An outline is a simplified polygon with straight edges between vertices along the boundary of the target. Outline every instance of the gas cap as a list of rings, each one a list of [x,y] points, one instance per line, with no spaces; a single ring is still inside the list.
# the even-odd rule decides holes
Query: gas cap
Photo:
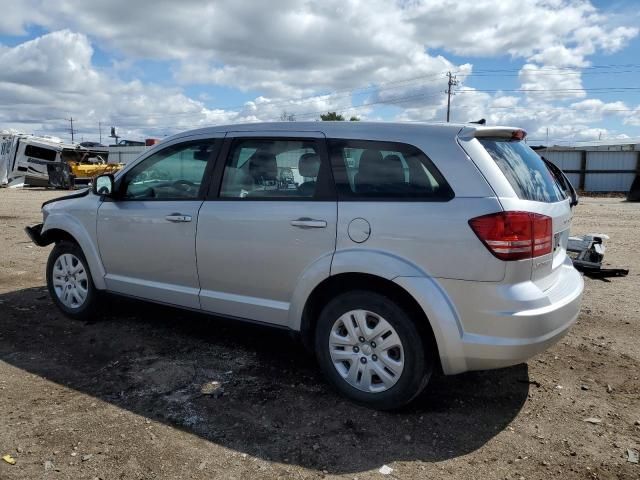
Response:
[[[362,218],[355,218],[349,223],[348,228],[348,233],[349,237],[353,242],[358,243],[362,243],[366,241],[369,237],[371,233],[371,227],[368,221]]]

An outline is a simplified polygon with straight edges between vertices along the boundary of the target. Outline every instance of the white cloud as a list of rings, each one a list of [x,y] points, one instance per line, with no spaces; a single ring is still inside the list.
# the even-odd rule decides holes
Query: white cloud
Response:
[[[0,122],[13,126],[41,124],[40,129],[62,132],[70,114],[88,128],[99,120],[113,121],[134,134],[165,132],[213,123],[278,119],[284,110],[302,119],[315,119],[320,111],[337,110],[367,118],[373,111],[372,107],[353,109],[350,89],[368,87],[358,97],[358,101],[393,104],[400,109],[399,120],[444,120],[446,78],[442,74],[450,69],[463,76],[473,72],[472,63],[458,64],[447,58],[449,53],[474,57],[510,56],[526,63],[517,77],[523,90],[565,90],[551,93],[529,92],[521,96],[506,92],[491,94],[463,86],[453,100],[453,120],[466,121],[486,117],[491,123],[523,123],[534,131],[549,125],[570,123],[584,127],[585,119],[601,119],[611,107],[576,102],[574,110],[558,114],[559,102],[586,98],[580,74],[593,53],[620,51],[639,30],[612,20],[585,0],[515,0],[433,1],[349,0],[256,2],[183,0],[179,2],[150,0],[95,2],[89,8],[83,0],[5,0],[4,16],[0,20],[0,33],[14,35],[23,33],[32,25],[55,31],[16,47],[0,47],[0,99],[6,107],[0,113]],[[189,98],[183,91],[185,85],[210,84],[259,93],[259,97],[232,111],[207,108],[208,98]],[[136,58],[171,62],[176,88],[125,80],[135,71]],[[95,67],[92,44],[113,55],[111,67]],[[329,95],[324,94],[336,90],[346,92]],[[628,124],[635,122],[621,114]]]
[[[521,83],[521,88],[529,99],[536,101],[545,101],[575,98],[583,98],[587,95],[583,88],[580,71],[573,69],[550,69],[532,64],[528,63],[523,66],[519,72],[519,76]]]
[[[124,82],[101,71],[92,65],[93,48],[85,35],[63,30],[45,35],[11,48],[5,48],[0,53],[0,101],[4,106],[0,111],[0,123],[16,128],[27,128],[55,132],[64,132],[68,127],[68,117],[75,117],[77,126],[81,131],[90,127],[96,131],[99,121],[117,120],[125,130],[129,124],[135,127],[132,132],[146,126],[152,132],[160,119],[165,126],[167,117],[173,119],[177,129],[182,125],[192,124],[221,117],[219,111],[206,109],[201,103],[187,97],[178,89],[145,84],[138,81]]]
[[[484,57],[506,54],[546,65],[584,66],[586,56],[597,49],[617,51],[639,32],[635,27],[607,26],[607,16],[598,13],[589,2],[581,0],[477,0],[473,2],[416,0],[408,2],[395,2],[388,0],[326,0],[322,2],[283,0],[276,2],[257,2],[184,0],[180,2],[141,0],[114,0],[95,4],[88,8],[83,0],[60,0],[56,2],[26,0],[12,5],[13,31],[25,28],[27,21],[51,28],[70,28],[86,33],[128,56],[178,61],[177,78],[186,83],[210,83],[262,90],[267,94],[297,96],[316,92],[320,89],[341,89],[409,77],[424,73],[438,73],[452,64],[447,59],[430,55],[426,49],[439,48],[458,54]],[[24,12],[41,12],[33,18]]]

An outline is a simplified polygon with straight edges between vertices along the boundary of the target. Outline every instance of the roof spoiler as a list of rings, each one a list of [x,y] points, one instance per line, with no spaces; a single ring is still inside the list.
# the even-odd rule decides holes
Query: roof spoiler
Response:
[[[494,126],[490,127],[480,126],[468,126],[462,128],[458,134],[458,137],[464,140],[469,140],[473,138],[485,138],[489,137],[494,138],[503,138],[517,141],[525,139],[527,134],[525,130],[519,128],[511,127]]]

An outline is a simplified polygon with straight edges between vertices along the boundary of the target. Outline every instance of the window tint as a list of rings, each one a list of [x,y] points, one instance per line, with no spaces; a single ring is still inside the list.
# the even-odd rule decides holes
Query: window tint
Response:
[[[124,198],[142,200],[194,199],[198,198],[203,177],[206,166],[216,144],[213,140],[203,140],[183,143],[168,147],[142,161],[126,174],[124,185]]]
[[[453,192],[441,174],[425,154],[415,147],[405,144],[369,141],[349,140],[331,140],[331,153],[335,179],[341,198],[362,199],[374,198],[393,199],[421,199],[446,201],[454,197]]]
[[[225,166],[220,193],[221,198],[251,199],[270,198],[312,198],[316,194],[321,163],[320,157],[316,142],[305,140],[249,139],[234,141]]]
[[[556,202],[564,199],[565,195],[559,188],[544,162],[537,154],[522,141],[514,141],[506,139],[490,139],[481,138],[480,142],[499,167],[520,199],[544,202]]]
[[[55,161],[57,153],[56,150],[41,147],[33,145],[27,145],[25,149],[25,154],[26,156],[44,160],[49,161]]]

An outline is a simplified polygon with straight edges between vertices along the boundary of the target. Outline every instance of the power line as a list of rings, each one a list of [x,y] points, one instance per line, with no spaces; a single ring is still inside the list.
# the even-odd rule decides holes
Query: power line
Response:
[[[478,93],[482,92],[487,93],[512,92],[547,92],[551,93],[562,92],[572,92],[595,91],[614,91],[618,92],[633,91],[640,91],[640,87],[597,87],[593,88],[577,88],[555,89],[484,89],[460,90],[456,93]]]
[[[413,95],[397,97],[373,102],[368,102],[364,104],[354,106],[350,106],[342,109],[331,109],[337,113],[343,113],[382,104],[391,105],[402,103],[419,98],[428,98],[443,95],[440,93],[433,95],[426,95],[422,93]],[[126,128],[161,129],[181,128],[194,128],[203,127],[207,124],[200,123],[196,124],[175,126],[171,125],[164,126],[160,125],[152,125],[128,124],[121,124],[120,128]],[[293,113],[297,117],[316,116],[323,113],[326,113],[326,110],[298,113]]]
[[[515,76],[498,72],[518,72],[520,69],[484,69],[469,73],[465,73],[461,71],[451,72],[443,72],[422,75],[405,79],[379,83],[363,87],[344,89],[274,102],[268,102],[256,105],[258,111],[262,108],[291,107],[298,106],[302,103],[321,99],[323,97],[331,97],[331,99],[342,98],[350,96],[403,87],[413,83],[441,76],[446,76],[450,73],[466,77],[487,76]],[[526,72],[535,75],[557,75],[557,73],[548,73],[552,71],[561,72],[565,70],[572,70],[564,74],[580,74],[572,67],[542,67],[538,70]],[[136,114],[122,115],[118,118],[129,118],[142,117],[146,118],[179,116],[188,115],[196,115],[203,112],[174,112],[176,113],[154,115]],[[210,110],[236,110],[245,108],[247,101],[243,104],[215,107]],[[640,68],[640,64],[627,64],[625,65],[607,65],[584,67],[580,68],[619,67],[629,67],[634,66]],[[585,73],[611,74],[611,72],[581,72]]]
[[[448,78],[448,85],[456,73],[463,77],[484,76],[511,76],[508,72],[521,72],[521,69],[481,69],[471,73],[466,73],[462,71],[421,75],[407,79],[386,82],[353,89],[347,89],[304,97],[257,105],[258,112],[265,108],[275,108],[279,106],[299,106],[307,101],[317,100],[323,97],[329,100],[335,100],[341,98],[340,93],[346,93],[346,96],[384,91],[408,86],[414,83],[444,75]],[[460,90],[456,92],[468,94],[475,93],[522,92],[535,92],[548,93],[597,91],[602,94],[609,93],[622,93],[633,94],[640,91],[640,87],[602,87],[600,88],[556,89],[486,89]],[[195,112],[179,112],[160,114],[138,114],[110,116],[109,119],[143,118],[147,119],[179,117],[187,115],[206,115],[208,110],[232,110],[236,108],[240,109],[246,107],[246,103],[235,107],[219,107]],[[421,94],[404,96],[373,102],[350,106],[336,111],[344,112],[368,107],[381,104],[396,104],[419,98],[427,98],[437,96]],[[590,69],[599,71],[581,73],[616,74],[621,72],[607,72],[602,70],[614,68],[640,68],[640,64],[612,64],[581,67],[583,69]],[[551,72],[564,72],[564,74],[577,74],[574,67],[540,67],[540,69],[528,72],[532,74],[547,75],[556,74]],[[124,124],[124,128],[161,129],[174,128],[174,125],[163,126],[139,124],[131,125]],[[447,112],[450,116],[450,96],[454,91],[450,88],[456,85],[450,85],[447,91],[448,99]],[[293,113],[298,116],[306,116],[320,114],[325,110],[316,112]],[[636,109],[605,109],[604,111],[633,111]],[[527,107],[482,107],[486,108],[529,108]],[[181,125],[177,128],[188,128],[188,126]],[[568,107],[557,110],[572,110]],[[46,121],[55,121],[61,119],[50,119]],[[202,122],[194,126],[203,126]]]
[[[613,112],[624,112],[639,111],[639,108],[610,108],[612,109],[604,108],[599,110],[595,109],[589,110],[590,109],[585,109],[566,107],[539,107],[539,108],[528,106],[508,106],[503,107],[495,106],[462,105],[461,105],[457,108],[474,108],[478,107],[484,109],[495,109],[518,110],[527,110],[539,112],[551,110],[556,111],[574,111],[586,113]]]
[[[594,65],[579,67],[574,67],[566,66],[568,67],[545,66],[539,67],[533,72],[559,71],[568,70],[573,71],[577,69],[590,70],[624,68],[640,68],[640,64],[604,64],[602,65]],[[517,72],[521,71],[523,67],[518,68],[500,69],[479,69],[474,71],[473,73],[484,73],[507,72]],[[455,74],[462,74],[462,71],[456,71]]]

